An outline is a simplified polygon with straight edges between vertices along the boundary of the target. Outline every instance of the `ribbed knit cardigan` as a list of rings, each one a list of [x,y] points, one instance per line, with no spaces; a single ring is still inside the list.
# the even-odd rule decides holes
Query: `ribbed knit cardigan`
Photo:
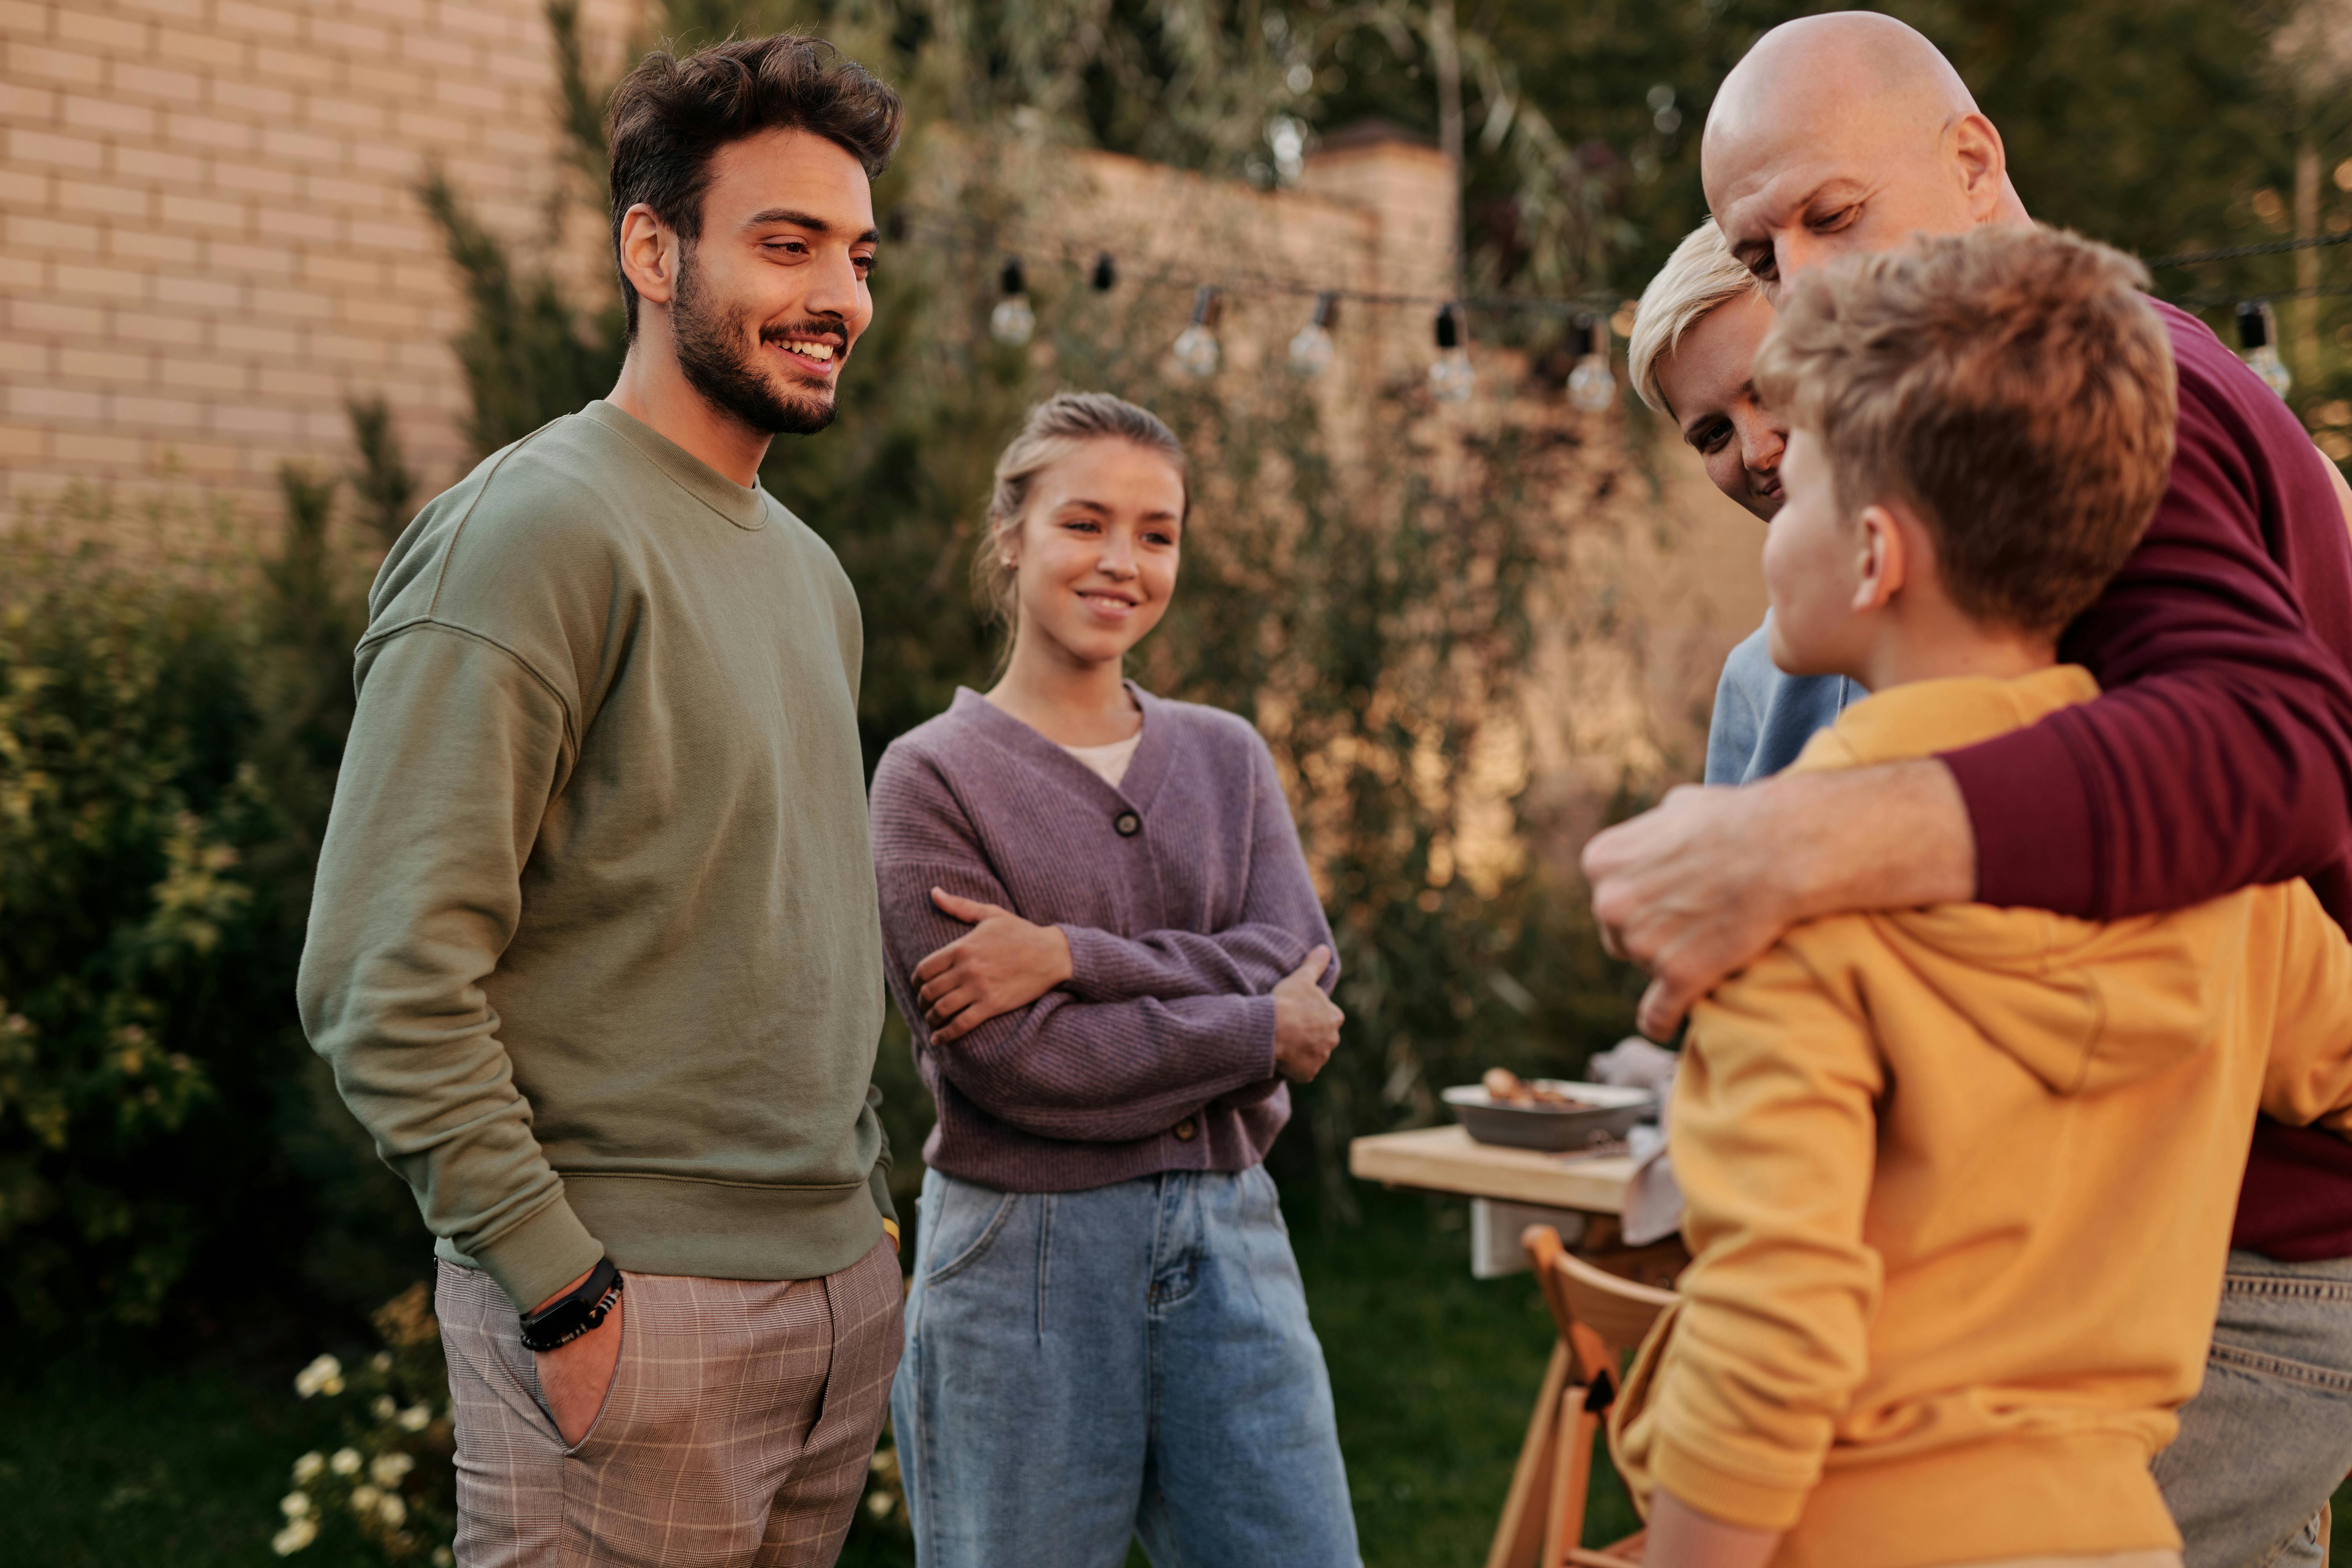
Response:
[[[1005,1191],[1074,1191],[1171,1170],[1242,1171],[1259,1162],[1290,1113],[1287,1089],[1274,1068],[1275,984],[1330,936],[1269,753],[1255,731],[1234,714],[1153,697],[1129,685],[1145,717],[1139,744],[1117,789],[1055,742],[969,689],[959,689],[950,710],[896,741],[879,762],[871,790],[871,811],[889,990],[910,1026],[918,1067],[937,1100],[938,1122],[923,1151],[928,1163],[949,1174]],[[942,1047],[930,1042],[910,977],[922,958],[972,929],[939,911],[931,888],[1000,905],[1067,936],[1075,973],[1064,986]]]

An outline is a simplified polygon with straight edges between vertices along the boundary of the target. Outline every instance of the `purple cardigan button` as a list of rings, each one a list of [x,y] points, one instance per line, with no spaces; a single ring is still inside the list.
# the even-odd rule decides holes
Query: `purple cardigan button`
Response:
[[[1131,838],[1139,833],[1141,826],[1139,817],[1133,811],[1126,811],[1119,814],[1114,820],[1114,826],[1119,837]]]
[[[1188,1118],[1179,1122],[1173,1130],[1175,1136],[1181,1141],[1192,1141],[1197,1134],[1197,1125],[1192,1119]]]

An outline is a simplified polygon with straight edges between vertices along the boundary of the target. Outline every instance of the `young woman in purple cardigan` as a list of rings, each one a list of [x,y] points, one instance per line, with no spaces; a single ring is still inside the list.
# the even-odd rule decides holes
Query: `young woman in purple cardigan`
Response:
[[[1350,1567],[1359,1557],[1328,1381],[1264,1155],[1290,1112],[1286,1080],[1310,1080],[1339,1041],[1331,941],[1269,752],[1251,726],[1231,713],[1155,698],[1122,679],[1123,657],[1159,622],[1173,592],[1189,503],[1183,450],[1161,420],[1115,397],[1059,395],[1036,408],[998,464],[981,573],[1013,632],[1006,672],[985,696],[960,689],[950,710],[892,744],[872,784],[874,841],[890,984],[939,1110],[929,1141],[893,1416],[919,1563],[928,1567],[1116,1568],[1138,1536],[1155,1563]]]

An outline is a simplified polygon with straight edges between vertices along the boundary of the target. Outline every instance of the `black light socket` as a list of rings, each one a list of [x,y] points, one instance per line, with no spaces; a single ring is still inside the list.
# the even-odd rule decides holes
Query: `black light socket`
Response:
[[[1109,292],[1116,287],[1118,279],[1117,268],[1111,254],[1106,251],[1098,254],[1094,264],[1090,280],[1092,289],[1097,292]]]
[[[1008,297],[1025,293],[1025,275],[1020,258],[1011,257],[1005,260],[1001,274],[1001,286],[1003,294]]]
[[[2236,309],[2236,323],[2242,351],[2250,352],[2270,345],[2270,323],[2263,300],[2242,300]]]
[[[1441,308],[1436,317],[1435,329],[1436,346],[1442,351],[1451,351],[1460,346],[1461,333],[1456,308],[1450,303]]]

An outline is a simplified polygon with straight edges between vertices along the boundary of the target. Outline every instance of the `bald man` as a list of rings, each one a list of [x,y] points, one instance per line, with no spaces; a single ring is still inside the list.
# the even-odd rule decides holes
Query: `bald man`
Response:
[[[1676,791],[1662,807],[1593,839],[1585,859],[1604,932],[1655,977],[1641,1010],[1644,1031],[1664,1038],[1691,1002],[1801,921],[1838,912],[1974,900],[2100,920],[2188,907],[2247,886],[2306,878],[2340,923],[2352,922],[2352,495],[2283,404],[2192,316],[2159,303],[2179,369],[2179,441],[2169,489],[2139,550],[2103,599],[2068,631],[2061,654],[2096,674],[2107,695],[2019,732],[1928,762],[1772,780],[1745,788]],[[1899,247],[1915,235],[2031,220],[2009,176],[2000,136],[1932,44],[1892,18],[1852,11],[1795,21],[1767,34],[1722,85],[1701,144],[1708,204],[1735,253],[1769,286],[1832,256]],[[2156,1469],[2197,1568],[2324,1562],[2325,1500],[2352,1463],[2352,1144],[2266,1121],[2256,1130],[2206,1384]],[[1739,1537],[1663,1498],[1653,1523],[1653,1562],[1739,1562]],[[1756,705],[1804,693],[1749,692]]]

